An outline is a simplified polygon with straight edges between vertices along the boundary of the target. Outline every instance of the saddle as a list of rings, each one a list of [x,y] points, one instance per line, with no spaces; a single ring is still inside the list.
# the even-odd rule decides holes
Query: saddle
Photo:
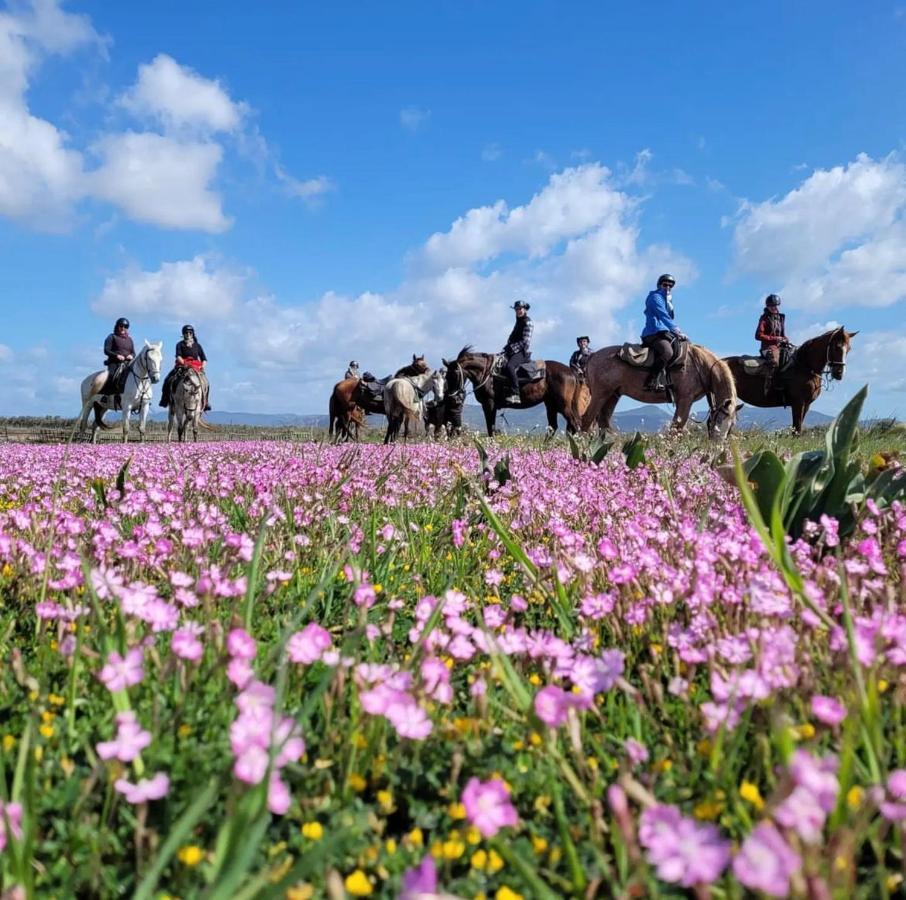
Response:
[[[376,378],[371,372],[365,372],[360,379],[360,387],[366,394],[370,395],[375,402],[382,402],[384,388],[393,376],[389,375],[381,379]]]
[[[617,354],[618,358],[625,363],[636,368],[647,369],[653,368],[654,356],[649,347],[639,344],[627,343],[623,344]],[[674,355],[666,368],[671,369],[682,368],[685,364],[688,354],[689,340],[675,340],[674,345]]]
[[[122,394],[128,373],[129,363],[125,361],[119,363],[113,374],[108,376],[100,391],[101,396],[110,396]]]
[[[523,385],[540,381],[546,377],[546,365],[544,360],[530,360],[519,365],[516,371],[517,381],[519,388]],[[506,377],[504,369],[506,359],[503,354],[498,354],[495,360],[493,371],[494,379],[502,379]]]
[[[745,355],[741,355],[739,360],[746,374],[751,375],[762,375],[766,374],[769,368],[768,360],[763,356],[759,355],[755,356]],[[777,370],[778,374],[784,372],[789,368],[793,361],[795,353],[795,348],[791,346],[785,346],[781,348],[780,361]]]

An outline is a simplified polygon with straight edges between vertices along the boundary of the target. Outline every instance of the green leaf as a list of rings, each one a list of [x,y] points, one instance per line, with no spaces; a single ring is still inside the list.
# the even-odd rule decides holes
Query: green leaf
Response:
[[[755,454],[745,461],[742,467],[748,481],[754,485],[754,495],[763,519],[769,521],[774,503],[782,494],[787,483],[787,473],[780,459],[772,451],[766,450]]]
[[[125,485],[130,465],[132,460],[132,456],[129,456],[120,469],[117,475],[115,484],[118,491],[123,495],[125,491]]]
[[[613,441],[601,441],[593,451],[591,457],[591,462],[596,465],[600,464],[613,446]]]
[[[622,451],[625,457],[628,468],[633,469],[646,463],[645,454],[645,449],[646,443],[644,438],[638,430],[634,436],[623,444]]]
[[[574,437],[571,433],[567,433],[567,438],[570,449],[570,452],[573,459],[581,461],[583,457],[583,455]]]

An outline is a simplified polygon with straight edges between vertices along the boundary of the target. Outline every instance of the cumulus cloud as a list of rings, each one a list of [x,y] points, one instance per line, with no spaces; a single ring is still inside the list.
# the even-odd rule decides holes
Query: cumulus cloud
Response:
[[[244,288],[244,276],[201,255],[190,260],[164,263],[157,271],[143,271],[135,266],[107,279],[101,292],[91,305],[95,312],[111,315],[145,316],[156,322],[181,318],[206,319],[222,319],[230,315],[240,299]]]
[[[196,129],[212,132],[233,132],[239,128],[246,110],[245,104],[234,102],[218,81],[205,78],[165,54],[159,54],[149,63],[140,66],[136,83],[120,99],[120,104],[137,116],[156,119],[168,130]]]
[[[429,363],[440,364],[439,354],[453,355],[465,342],[487,351],[500,349],[513,321],[511,303],[516,296],[529,298],[536,327],[535,351],[539,357],[555,358],[573,346],[576,333],[591,332],[597,347],[622,337],[616,315],[632,300],[637,300],[657,273],[669,268],[686,282],[695,276],[693,264],[669,247],[643,244],[637,221],[638,201],[614,186],[610,173],[602,165],[593,164],[556,172],[532,199],[511,208],[503,199],[466,212],[445,231],[433,235],[410,255],[407,277],[393,290],[348,296],[330,292],[308,303],[286,304],[273,297],[258,297],[239,304],[224,327],[229,331],[233,355],[250,367],[279,369],[307,408],[316,409],[352,355],[380,375],[404,364],[412,353],[429,352]],[[392,327],[393,341],[386,341],[386,327]]]
[[[86,17],[65,12],[52,0],[36,0],[32,4],[18,6],[0,14],[0,215],[22,220],[44,230],[62,230],[69,224],[72,203],[84,194],[81,182],[83,163],[81,154],[67,146],[67,137],[48,121],[31,114],[26,99],[29,76],[45,57],[52,54],[65,55],[87,45],[104,46]]]
[[[287,173],[280,165],[276,164],[274,169],[277,179],[283,184],[285,192],[290,196],[301,199],[309,206],[316,206],[322,201],[325,195],[335,189],[335,185],[332,179],[325,175],[321,175],[310,179],[302,180],[297,179]]]
[[[218,81],[206,78],[163,54],[140,66],[136,81],[120,98],[120,106],[155,126],[157,130],[114,132],[94,138],[88,161],[84,148],[71,147],[69,137],[53,123],[32,114],[27,103],[27,90],[42,61],[51,54],[63,55],[90,46],[103,53],[107,46],[86,17],[65,12],[56,0],[32,0],[0,13],[0,215],[49,232],[71,229],[82,201],[94,199],[113,204],[133,220],[167,228],[190,229],[219,233],[231,226],[214,185],[228,147],[235,146],[241,152],[257,132],[248,122],[248,105],[233,100]],[[313,204],[333,187],[327,176],[300,181],[282,171],[278,176],[289,194]]]
[[[90,182],[94,196],[104,199],[119,207],[133,219],[169,228],[196,229],[216,233],[226,230],[232,222],[222,212],[220,196],[210,187],[223,154],[222,146],[213,142],[184,142],[156,133],[128,133],[105,136],[94,148],[102,160],[100,167],[90,174]]]
[[[758,275],[780,286],[787,306],[816,309],[834,309],[844,306],[887,307],[906,297],[906,165],[894,154],[878,161],[862,153],[848,165],[813,172],[799,186],[782,197],[757,203],[744,202],[738,214],[734,232],[736,271]]]

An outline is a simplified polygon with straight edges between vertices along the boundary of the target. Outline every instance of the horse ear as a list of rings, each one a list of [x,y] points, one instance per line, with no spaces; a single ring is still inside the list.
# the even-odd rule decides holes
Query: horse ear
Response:
[[[739,402],[736,407],[736,413],[739,413],[743,408],[745,403]]]
[[[418,357],[417,356],[414,352],[413,354],[412,359],[413,364],[414,363],[416,362]]]
[[[144,345],[145,347],[149,347],[151,346],[150,342],[146,339],[144,339]]]
[[[450,366],[450,364],[447,359],[442,357],[442,363],[445,368]]]
[[[859,330],[858,330],[850,332],[846,332],[847,336],[851,339],[859,333]]]

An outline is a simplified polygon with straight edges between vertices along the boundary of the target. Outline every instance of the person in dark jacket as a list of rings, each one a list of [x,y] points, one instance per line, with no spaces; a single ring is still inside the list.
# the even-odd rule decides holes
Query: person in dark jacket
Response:
[[[128,332],[131,322],[126,318],[122,317],[116,320],[113,332],[106,337],[104,344],[105,364],[107,368],[108,377],[103,390],[107,392],[115,392],[117,382],[126,366],[134,359],[135,353],[134,343]]]
[[[176,377],[189,368],[193,368],[200,372],[205,386],[205,411],[210,411],[209,398],[209,383],[204,372],[207,361],[207,357],[201,344],[196,340],[194,326],[186,324],[182,329],[182,338],[177,344],[175,350],[175,364],[163,383],[161,399],[159,405],[167,408],[170,404],[172,390]]]
[[[574,351],[570,358],[569,364],[576,374],[581,380],[585,379],[588,360],[591,354],[590,348],[590,339],[587,335],[576,338],[578,349]]]
[[[345,373],[344,379],[359,379],[360,377],[359,363],[355,360],[351,360]]]
[[[775,375],[780,365],[782,350],[790,344],[785,334],[785,315],[778,310],[782,299],[777,294],[769,294],[765,301],[765,306],[757,325],[755,337],[760,343],[760,354],[766,362],[766,374],[764,388],[764,393],[768,394],[772,388]]]
[[[649,293],[645,305],[645,324],[641,337],[642,344],[650,349],[654,357],[654,363],[645,382],[644,390],[658,391],[658,378],[674,357],[674,344],[676,340],[685,340],[686,337],[675,324],[674,317],[675,312],[672,300],[672,290],[676,283],[672,275],[664,274],[659,277],[656,290]]]
[[[505,367],[509,383],[510,393],[505,399],[505,403],[516,404],[521,403],[517,375],[518,366],[531,360],[531,341],[533,330],[533,322],[527,314],[531,304],[518,299],[512,306],[515,312],[516,320],[513,328],[502,351],[505,358]]]

